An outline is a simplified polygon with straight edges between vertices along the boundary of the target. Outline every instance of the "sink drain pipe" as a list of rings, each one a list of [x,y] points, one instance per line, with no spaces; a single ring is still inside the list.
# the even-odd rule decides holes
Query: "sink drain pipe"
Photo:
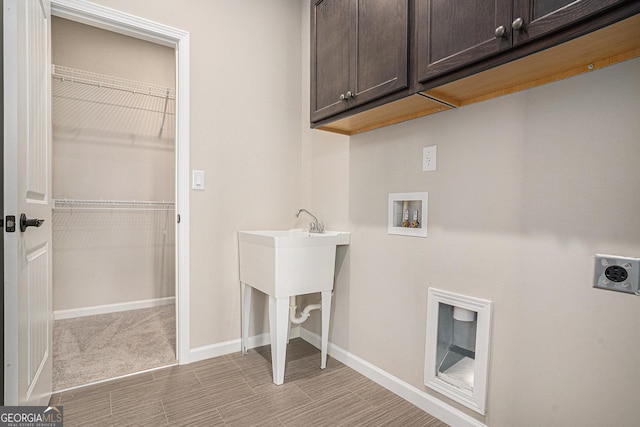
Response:
[[[313,310],[321,309],[321,303],[315,304],[310,304],[305,307],[301,312],[299,317],[296,316],[297,305],[296,304],[296,296],[290,296],[290,321],[295,324],[301,324],[307,320],[310,315],[310,312]]]

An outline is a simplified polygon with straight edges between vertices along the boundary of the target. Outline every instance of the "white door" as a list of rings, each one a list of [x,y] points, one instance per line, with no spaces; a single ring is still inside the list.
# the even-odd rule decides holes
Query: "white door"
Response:
[[[52,391],[52,337],[53,315],[52,308],[50,160],[51,156],[50,93],[50,0],[4,0],[4,166],[4,213],[5,218],[4,243],[5,290],[5,405],[47,405]],[[30,219],[45,222],[32,221],[28,228],[21,230],[20,217],[23,213]],[[15,216],[15,231],[10,231],[11,221],[6,221],[10,216]]]

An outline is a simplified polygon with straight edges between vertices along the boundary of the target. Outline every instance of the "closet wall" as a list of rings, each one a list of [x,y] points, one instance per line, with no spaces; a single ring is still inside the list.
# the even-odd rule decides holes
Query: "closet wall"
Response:
[[[53,195],[55,199],[126,201],[126,205],[118,203],[80,205],[68,204],[54,208],[53,246],[54,262],[54,311],[76,309],[174,296],[174,222],[175,214],[171,205],[138,203],[142,201],[173,202],[175,185],[174,116],[174,100],[71,82],[55,77],[53,83]],[[54,65],[86,72],[83,78],[101,80],[95,73],[171,89],[175,89],[175,53],[173,49],[55,17],[52,21],[52,61]],[[70,73],[59,68],[60,74]],[[157,113],[166,109],[167,114]]]

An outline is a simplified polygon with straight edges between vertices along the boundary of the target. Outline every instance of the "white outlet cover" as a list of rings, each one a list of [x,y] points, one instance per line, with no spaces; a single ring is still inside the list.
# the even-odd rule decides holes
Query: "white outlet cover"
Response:
[[[423,147],[423,172],[436,171],[437,169],[437,146],[433,146]]]

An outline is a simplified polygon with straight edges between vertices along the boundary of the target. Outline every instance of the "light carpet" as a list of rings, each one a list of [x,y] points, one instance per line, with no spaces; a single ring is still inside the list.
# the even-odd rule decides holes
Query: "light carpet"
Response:
[[[172,304],[164,306],[54,321],[53,354],[53,390],[57,391],[154,368],[170,365],[176,363],[175,346],[175,308]]]

